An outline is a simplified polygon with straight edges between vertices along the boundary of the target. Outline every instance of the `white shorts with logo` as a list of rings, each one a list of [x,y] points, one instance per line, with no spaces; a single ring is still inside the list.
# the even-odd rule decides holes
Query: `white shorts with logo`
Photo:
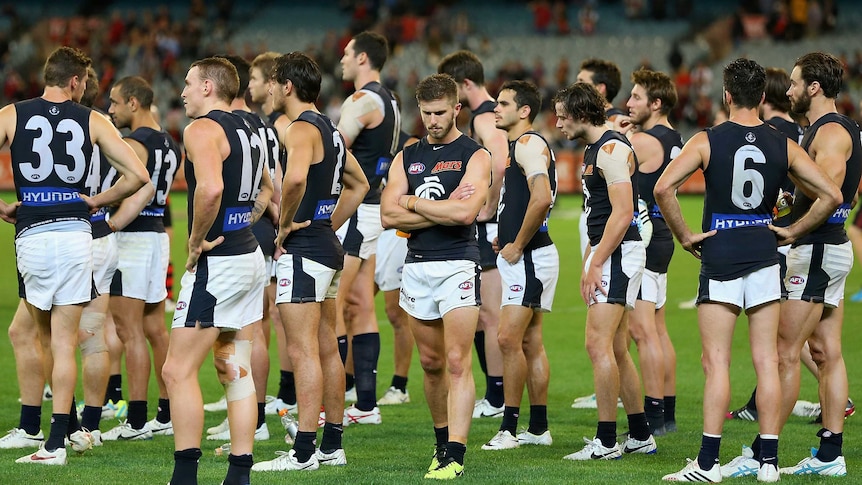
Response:
[[[118,248],[115,233],[111,233],[99,238],[93,239],[92,243],[93,263],[93,279],[95,287],[100,295],[109,294],[111,283],[118,265]]]
[[[407,239],[396,235],[396,230],[391,229],[382,231],[378,239],[377,246],[377,254],[375,264],[375,272],[374,279],[380,290],[385,292],[399,289],[401,287],[402,273],[407,253]]]
[[[268,278],[265,272],[264,258],[261,251],[258,247],[255,252],[240,255],[220,256],[206,256],[200,259],[195,273],[186,272],[183,277],[171,328],[194,327],[198,325],[205,328],[214,327],[231,331],[237,330],[262,319],[264,287]]]
[[[842,244],[808,244],[791,248],[787,256],[787,270],[784,282],[787,290],[787,299],[810,301],[814,303],[823,303],[828,307],[837,307],[844,296],[845,285],[847,276],[852,268],[854,257],[851,242],[846,242]]]
[[[405,264],[402,273],[402,283],[399,304],[408,314],[420,320],[437,320],[453,309],[471,306],[475,307],[481,305],[479,267],[475,262],[466,260],[453,260],[449,261],[433,261]]]
[[[649,302],[655,303],[655,309],[660,309],[666,304],[667,290],[667,273],[660,273],[646,269],[644,269],[639,296],[638,299]]]
[[[15,244],[17,268],[22,278],[25,298],[27,302],[43,311],[50,311],[54,305],[70,305],[88,302],[94,298],[92,248],[92,235],[88,232],[55,232],[47,231],[16,238]]]
[[[165,281],[169,258],[169,239],[166,233],[152,232],[116,232],[119,260],[111,288],[112,295],[142,300],[148,303],[157,303],[165,299],[167,295]]]
[[[559,274],[559,254],[554,244],[527,251],[523,254],[519,261],[514,264],[508,263],[502,256],[498,255],[497,264],[502,284],[502,301],[501,306],[516,305],[535,309],[536,311],[547,312],[551,311]]]
[[[623,304],[627,310],[633,309],[639,292],[646,259],[646,253],[642,241],[623,241],[620,245],[603,264],[602,271],[602,286],[606,290],[607,296],[597,289],[594,298],[597,303]],[[584,268],[589,266],[594,255],[595,247],[592,247],[589,255],[584,263]]]
[[[312,260],[298,255],[282,254],[276,262],[276,290],[275,303],[303,303],[322,302],[326,299],[335,299],[342,271],[334,269]]]
[[[732,280],[724,281],[712,280],[700,275],[697,303],[724,303],[733,305],[747,310],[763,304],[781,300],[780,266],[776,264]]]
[[[356,214],[339,228],[336,235],[347,254],[364,260],[369,258],[376,253],[378,237],[383,231],[380,215],[380,205],[361,203],[358,208]]]

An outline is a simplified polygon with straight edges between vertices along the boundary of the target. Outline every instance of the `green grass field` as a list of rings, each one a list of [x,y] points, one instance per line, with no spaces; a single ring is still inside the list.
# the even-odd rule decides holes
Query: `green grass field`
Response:
[[[595,431],[596,411],[570,409],[572,398],[592,393],[592,374],[583,339],[586,308],[579,295],[580,260],[577,227],[580,197],[560,197],[551,224],[551,233],[560,251],[562,266],[554,310],[545,320],[545,343],[551,364],[548,416],[555,443],[550,447],[531,447],[497,452],[481,451],[479,446],[492,437],[498,428],[500,420],[475,420],[472,426],[463,483],[653,483],[684,466],[686,458],[695,458],[700,445],[703,376],[700,364],[700,347],[695,310],[678,310],[677,304],[696,295],[698,261],[678,247],[669,272],[667,325],[678,352],[677,433],[657,439],[659,448],[657,455],[628,456],[613,462],[564,462],[561,457],[583,447],[582,436],[592,437]],[[254,484],[309,483],[420,483],[430,460],[434,439],[422,390],[422,375],[415,352],[409,385],[412,401],[409,405],[382,407],[383,423],[378,426],[353,426],[345,429],[344,444],[349,463],[347,467],[322,469],[312,473],[253,473]],[[151,442],[110,442],[81,456],[71,456],[66,467],[40,467],[14,464],[14,459],[24,455],[28,450],[0,450],[0,484],[166,483],[171,476],[173,441],[170,437],[157,437]],[[7,337],[0,340],[0,363],[6,370],[0,384],[0,431],[18,426],[19,405],[12,350]],[[748,348],[747,324],[742,318],[734,339],[732,406],[738,407],[747,400],[755,381]],[[6,255],[0,268],[0,322],[9,322],[17,305],[12,226],[0,225],[0,245]],[[862,321],[862,304],[847,303],[844,346],[852,397],[862,396],[855,384],[862,378],[862,334],[855,332]],[[817,446],[816,427],[803,418],[792,417],[781,437],[780,460],[785,467],[808,455],[809,446]],[[726,423],[721,458],[722,464],[738,454],[741,444],[750,444],[758,428],[754,423],[735,421]],[[175,281],[179,283],[185,259],[185,193],[173,196],[174,227],[173,260],[176,268]],[[226,458],[213,456],[217,442],[204,441],[199,476],[201,484],[219,484],[227,468]],[[378,311],[383,345],[378,372],[378,396],[385,392],[392,374],[391,332],[378,298]],[[862,473],[859,461],[862,448],[855,434],[862,426],[862,416],[848,419],[844,449],[852,484]],[[255,444],[256,461],[272,459],[276,450],[286,450],[278,417],[267,417],[273,439]],[[211,366],[206,363],[199,375],[206,403],[216,399],[222,392]],[[689,225],[699,225],[701,205],[700,197],[685,197],[682,203]],[[801,399],[818,400],[814,379],[804,370]],[[862,283],[860,271],[854,268],[847,286],[848,295],[856,291]],[[278,382],[277,365],[273,365],[267,394],[276,394]],[[206,413],[206,426],[212,426],[224,419],[224,413]],[[50,402],[43,406],[43,430],[48,433],[51,410]],[[150,384],[150,419],[155,414],[156,385]],[[474,368],[480,393],[484,391],[484,380],[477,364]],[[525,396],[521,424],[528,423],[528,404]],[[619,410],[619,431],[626,429],[625,412]],[[783,477],[788,483],[807,483],[813,479]],[[115,424],[105,421],[101,427],[104,432]]]

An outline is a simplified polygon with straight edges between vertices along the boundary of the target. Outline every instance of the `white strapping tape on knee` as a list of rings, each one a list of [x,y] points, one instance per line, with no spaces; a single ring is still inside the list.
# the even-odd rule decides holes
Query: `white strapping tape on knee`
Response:
[[[231,379],[224,385],[227,401],[238,401],[256,393],[252,376],[251,367],[251,358],[252,344],[250,340],[235,340],[233,343],[234,349],[234,353],[229,355],[225,362],[231,375]]]
[[[80,324],[79,328],[89,334],[89,337],[82,339],[79,336],[79,346],[82,356],[85,356],[108,351],[104,330],[104,326],[105,314],[96,312],[85,312],[81,316]]]

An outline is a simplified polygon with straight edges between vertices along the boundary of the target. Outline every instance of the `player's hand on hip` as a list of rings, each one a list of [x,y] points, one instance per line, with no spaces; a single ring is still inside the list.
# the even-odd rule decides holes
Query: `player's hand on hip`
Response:
[[[9,204],[3,203],[2,211],[0,209],[0,219],[1,219],[9,223],[14,224],[17,222],[17,210],[21,203],[16,201],[15,203]]]
[[[602,267],[600,266],[588,265],[584,270],[581,277],[581,295],[583,299],[588,306],[598,302],[596,298],[596,291],[600,292],[607,297],[607,292],[602,283]]]
[[[284,242],[289,235],[291,233],[307,227],[311,224],[311,220],[307,220],[302,222],[296,222],[292,221],[289,226],[285,227],[280,227],[275,243],[277,248],[282,248]]]
[[[682,247],[693,255],[698,259],[701,259],[702,241],[716,234],[718,230],[712,230],[707,232],[694,234],[690,235],[685,241],[681,241]]]
[[[219,245],[223,243],[225,239],[224,236],[220,236],[212,241],[208,241],[204,240],[199,246],[195,246],[189,243],[189,255],[187,259],[186,268],[187,271],[194,273],[199,259],[202,253],[207,252]]]
[[[94,202],[92,198],[80,192],[81,199],[87,204],[89,212],[91,215],[97,212],[101,207]]]
[[[499,253],[508,263],[513,265],[517,263],[521,258],[523,254],[523,251],[519,249],[512,243],[508,243],[501,249],[499,249]],[[496,251],[497,248],[497,239],[495,237],[494,247]]]
[[[778,246],[782,246],[794,243],[798,239],[796,235],[786,227],[778,227],[771,224],[767,227],[774,232],[776,236]]]

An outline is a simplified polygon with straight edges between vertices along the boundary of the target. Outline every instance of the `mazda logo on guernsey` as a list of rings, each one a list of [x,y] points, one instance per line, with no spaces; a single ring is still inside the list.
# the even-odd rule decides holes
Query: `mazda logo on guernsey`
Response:
[[[788,279],[789,283],[793,285],[800,285],[805,283],[805,278],[797,275],[798,276],[793,276]]]
[[[417,174],[421,173],[425,171],[425,165],[419,162],[414,162],[416,163],[411,163],[411,164],[408,169],[409,174]]]
[[[468,280],[460,284],[459,287],[462,290],[469,290],[473,288],[473,282]]]
[[[516,292],[520,292],[523,291],[523,287],[520,285],[514,284],[516,285],[512,285],[509,287],[510,291]]]
[[[286,278],[283,278],[279,280],[279,286],[284,287],[288,286],[291,284],[291,280]]]
[[[176,306],[176,310],[183,310],[186,308],[187,304],[185,301],[179,301]]]

